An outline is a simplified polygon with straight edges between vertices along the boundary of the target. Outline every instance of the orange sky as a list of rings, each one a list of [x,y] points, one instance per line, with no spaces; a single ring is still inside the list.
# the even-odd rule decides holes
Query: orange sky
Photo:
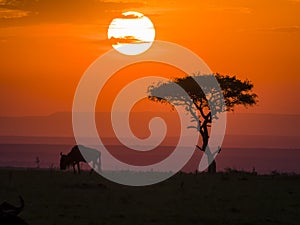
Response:
[[[259,96],[259,105],[248,110],[248,112],[263,113],[277,113],[300,114],[299,98],[300,80],[300,0],[294,0],[196,0],[184,1],[180,0],[152,1],[131,0],[124,1],[64,0],[60,1],[46,0],[24,0],[10,1],[0,0],[0,91],[1,116],[44,115],[60,111],[71,111],[73,96],[77,85],[83,73],[94,60],[111,48],[106,39],[107,28],[112,19],[124,12],[130,10],[140,11],[151,19],[156,29],[156,39],[174,42],[190,49],[202,57],[214,72],[235,75],[242,79],[247,78],[253,81],[255,85],[255,91]]]

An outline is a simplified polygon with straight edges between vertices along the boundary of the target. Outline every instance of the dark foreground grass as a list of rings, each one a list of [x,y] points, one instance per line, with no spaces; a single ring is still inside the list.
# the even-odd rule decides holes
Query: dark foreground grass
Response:
[[[166,181],[155,185],[144,187],[131,187],[114,184],[95,174],[90,175],[86,172],[76,176],[70,172],[63,172],[51,170],[30,170],[0,169],[0,201],[5,200],[18,205],[18,194],[22,195],[25,201],[25,207],[20,216],[31,225],[68,225],[75,225],[79,224],[86,225],[98,224],[131,225],[166,224],[195,225],[267,225],[271,224],[294,225],[300,225],[300,176],[277,175],[259,176],[247,173],[238,172],[222,173],[214,175],[202,174],[178,174]]]

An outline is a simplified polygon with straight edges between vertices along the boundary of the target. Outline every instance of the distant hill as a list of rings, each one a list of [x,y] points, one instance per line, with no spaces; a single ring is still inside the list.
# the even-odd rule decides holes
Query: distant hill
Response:
[[[228,113],[226,136],[224,141],[224,145],[230,147],[253,147],[288,148],[300,148],[300,115],[288,115],[266,114],[240,114]],[[72,116],[71,112],[60,112],[45,116],[15,117],[0,117],[0,143],[70,143],[74,143],[72,124]],[[142,123],[146,113],[141,112],[132,114],[137,124]],[[114,135],[108,132],[103,132],[102,137],[109,140],[110,144],[114,144],[114,140],[110,138]],[[171,121],[177,119],[173,114],[161,113]],[[102,121],[96,125],[99,126],[106,127],[110,121]],[[109,113],[102,113],[96,113],[96,117]],[[176,138],[172,137],[172,132],[170,138]],[[143,130],[147,125],[146,123]],[[172,127],[169,128],[172,131]]]

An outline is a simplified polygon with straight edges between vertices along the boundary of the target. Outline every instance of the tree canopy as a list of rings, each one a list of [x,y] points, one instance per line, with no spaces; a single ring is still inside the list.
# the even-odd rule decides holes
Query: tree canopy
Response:
[[[178,85],[183,88],[195,105],[201,106],[199,105],[202,104],[202,107],[208,107],[208,102],[213,102],[214,100],[212,98],[217,91],[214,85],[211,85],[213,76],[215,77],[219,84],[223,94],[226,108],[222,108],[222,110],[233,111],[235,106],[239,105],[250,106],[254,106],[257,102],[257,95],[251,91],[254,86],[252,82],[248,80],[243,81],[239,79],[235,76],[223,75],[217,73],[212,75],[193,75],[181,78],[175,78],[174,81],[170,81],[165,83],[158,83],[157,85],[153,85],[148,88],[149,99],[156,101],[173,103],[174,104],[185,104],[189,102],[189,99],[188,99],[180,93],[172,91],[176,90],[173,86]],[[204,93],[211,93],[210,97]],[[198,84],[199,83],[203,84],[201,88]]]

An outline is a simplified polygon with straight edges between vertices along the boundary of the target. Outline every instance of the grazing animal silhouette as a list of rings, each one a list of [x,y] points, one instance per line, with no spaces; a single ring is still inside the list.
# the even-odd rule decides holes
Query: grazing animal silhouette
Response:
[[[19,197],[21,204],[19,207],[11,205],[10,203],[4,202],[0,204],[0,224],[11,225],[28,225],[24,220],[17,216],[23,210],[24,206],[24,201],[22,197],[20,195]]]
[[[60,168],[61,170],[65,170],[70,166],[74,167],[73,168],[74,173],[76,173],[75,165],[77,165],[78,173],[80,173],[80,162],[84,162],[87,163],[91,162],[93,163],[93,167],[94,169],[97,164],[97,168],[100,172],[101,170],[101,155],[99,151],[95,149],[86,147],[81,145],[75,145],[67,155],[60,153],[61,156],[60,161]],[[86,157],[83,157],[80,151],[84,151],[84,156]],[[91,173],[93,170],[92,168]]]

